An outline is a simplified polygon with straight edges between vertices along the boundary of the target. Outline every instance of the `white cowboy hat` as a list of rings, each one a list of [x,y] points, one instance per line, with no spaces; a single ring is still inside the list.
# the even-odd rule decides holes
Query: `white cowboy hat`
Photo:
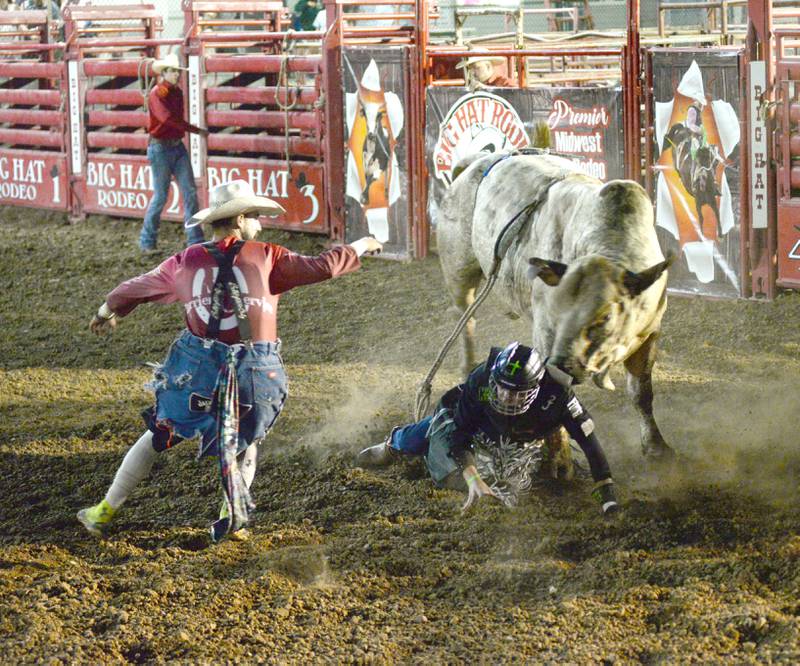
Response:
[[[173,53],[169,53],[163,58],[154,60],[152,64],[152,69],[155,74],[160,74],[164,69],[169,68],[180,70],[188,71],[188,68],[181,66],[177,54]]]
[[[256,212],[260,215],[274,216],[286,211],[281,205],[268,198],[256,196],[252,186],[246,181],[240,179],[224,183],[212,189],[209,197],[211,205],[207,208],[199,211],[184,225],[187,229],[206,222],[211,222],[222,219],[236,217],[241,214],[252,213]]]
[[[479,62],[488,61],[496,64],[500,64],[504,63],[506,59],[504,57],[484,55],[485,56],[471,56],[459,62],[456,66],[456,68],[465,68],[471,65]]]

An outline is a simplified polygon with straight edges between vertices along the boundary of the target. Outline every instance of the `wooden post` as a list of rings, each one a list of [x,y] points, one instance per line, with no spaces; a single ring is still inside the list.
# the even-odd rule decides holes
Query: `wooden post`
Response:
[[[766,141],[767,180],[766,187],[767,227],[753,227],[755,197],[751,197],[746,231],[743,224],[742,233],[748,232],[749,242],[749,251],[745,259],[749,259],[753,295],[773,299],[776,293],[777,262],[776,203],[777,194],[772,141]],[[748,82],[756,70],[765,71],[765,89],[757,103],[763,110],[769,102],[774,100],[774,76],[773,57],[774,43],[772,31],[772,0],[749,0],[748,9],[747,53],[748,57]],[[754,85],[749,85],[748,100],[754,93]],[[753,186],[749,177],[746,180],[748,188]],[[751,146],[748,140],[748,151]],[[771,124],[768,117],[766,123]]]
[[[640,21],[640,0],[627,0],[627,42],[624,50],[623,73],[624,124],[625,132],[626,160],[626,177],[641,183],[642,178],[641,167],[641,120],[640,105],[642,92],[641,86]]]

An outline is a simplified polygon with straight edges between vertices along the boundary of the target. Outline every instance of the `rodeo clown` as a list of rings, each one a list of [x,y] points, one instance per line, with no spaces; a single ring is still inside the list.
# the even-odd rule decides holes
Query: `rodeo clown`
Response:
[[[594,422],[570,389],[570,378],[555,368],[547,366],[536,350],[513,341],[504,349],[492,348],[488,359],[475,368],[464,383],[446,392],[431,417],[393,430],[386,441],[362,450],[355,461],[361,466],[378,467],[388,465],[401,454],[424,456],[431,477],[439,487],[467,488],[468,494],[463,510],[467,509],[483,497],[494,497],[509,506],[515,505],[519,495],[529,489],[542,458],[541,448],[531,444],[554,433],[563,426],[585,453],[595,485],[593,494],[601,505],[603,514],[611,514],[618,509],[611,473],[604,453],[594,433]]]
[[[369,236],[311,257],[299,255],[281,246],[252,240],[261,228],[258,215],[277,215],[285,210],[271,199],[256,196],[251,186],[241,179],[215,187],[210,194],[211,207],[197,213],[187,225],[210,224],[214,240],[190,247],[164,261],[152,271],[122,283],[110,293],[89,326],[96,335],[116,326],[116,321],[144,302],[183,303],[187,328],[176,340],[154,377],[155,406],[143,412],[148,429],[127,453],[103,501],[77,513],[78,519],[88,531],[99,537],[136,485],[149,474],[157,454],[189,438],[200,435],[199,456],[218,456],[224,497],[219,519],[210,528],[215,543],[228,533],[241,537],[252,505],[249,490],[255,474],[258,442],[268,433],[280,413],[287,395],[287,381],[277,336],[276,314],[279,296],[294,287],[318,282],[359,269],[361,254],[380,252],[382,245]]]

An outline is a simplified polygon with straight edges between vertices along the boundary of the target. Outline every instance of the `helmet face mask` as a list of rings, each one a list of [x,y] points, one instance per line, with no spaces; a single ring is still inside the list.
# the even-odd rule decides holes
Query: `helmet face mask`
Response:
[[[540,388],[539,384],[533,388],[521,390],[504,387],[498,384],[492,376],[489,383],[491,391],[490,404],[494,411],[507,416],[519,415],[527,411],[539,393]]]
[[[540,388],[540,381],[545,371],[544,363],[537,351],[514,342],[507,346],[497,357],[492,367],[489,380],[490,395],[489,402],[493,410],[502,415],[511,416],[522,414],[528,410],[538,395]]]

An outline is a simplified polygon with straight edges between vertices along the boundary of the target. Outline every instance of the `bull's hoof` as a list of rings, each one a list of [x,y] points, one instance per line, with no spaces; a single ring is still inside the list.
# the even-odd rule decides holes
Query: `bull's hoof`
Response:
[[[664,445],[657,447],[648,447],[643,449],[643,455],[648,462],[659,465],[667,465],[672,464],[676,461],[677,457],[673,449],[666,445]]]
[[[539,477],[555,481],[572,481],[575,477],[575,468],[574,464],[571,460],[566,463],[551,461],[545,462],[539,470]]]

